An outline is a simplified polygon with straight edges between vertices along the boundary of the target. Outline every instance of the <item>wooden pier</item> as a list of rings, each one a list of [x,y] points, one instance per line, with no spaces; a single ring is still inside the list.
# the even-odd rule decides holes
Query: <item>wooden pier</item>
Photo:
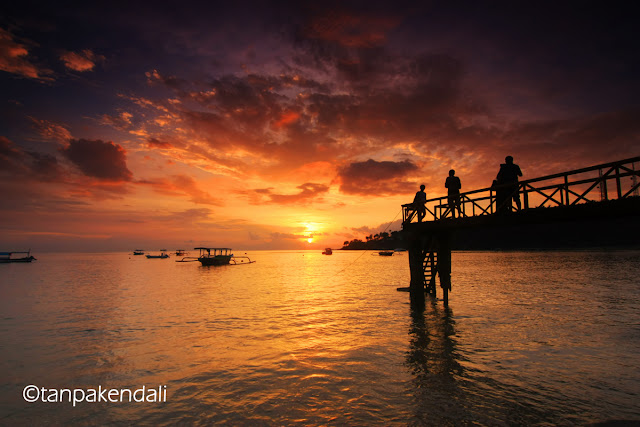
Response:
[[[409,291],[412,299],[424,300],[425,293],[436,295],[436,277],[438,277],[445,306],[452,288],[451,277],[451,255],[453,236],[490,228],[497,229],[502,228],[523,229],[561,223],[576,225],[586,221],[608,222],[626,220],[635,225],[640,223],[640,171],[636,171],[635,164],[640,162],[640,156],[623,160],[526,180],[519,182],[516,191],[513,187],[492,187],[461,193],[460,213],[455,218],[448,204],[446,196],[427,200],[425,221],[417,222],[416,208],[412,203],[403,205],[403,229],[408,245],[411,280],[409,287],[398,289]],[[511,203],[516,193],[522,198],[522,208],[518,209]],[[496,196],[507,188],[510,194]],[[637,227],[630,232],[637,233]]]

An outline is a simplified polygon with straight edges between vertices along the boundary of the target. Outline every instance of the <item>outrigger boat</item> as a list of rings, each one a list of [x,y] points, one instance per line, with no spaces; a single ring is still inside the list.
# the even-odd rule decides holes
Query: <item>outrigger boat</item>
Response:
[[[199,257],[185,257],[181,260],[177,260],[176,262],[192,262],[199,261],[204,266],[213,266],[245,264],[255,263],[247,256],[234,256],[231,248],[219,248],[197,247],[193,250],[199,250]]]
[[[201,251],[198,260],[204,266],[213,266],[224,265],[229,264],[233,256],[231,248],[211,248],[199,247],[193,249]]]
[[[15,252],[0,252],[0,263],[7,263],[20,262],[24,263],[27,262],[31,262],[37,259],[30,255],[30,251],[22,252],[19,251]],[[13,255],[16,254],[26,254],[25,257],[14,258]]]
[[[136,249],[133,251],[133,255],[144,255],[144,250],[140,249]]]
[[[325,249],[322,253],[322,254],[327,255],[332,255],[332,249],[330,248],[325,248]]]
[[[175,251],[175,255],[178,256],[184,256],[188,253],[183,249],[178,249]]]
[[[159,255],[151,255],[147,254],[146,257],[149,259],[160,259],[169,258],[169,256],[166,252],[166,249],[161,249],[161,254]]]
[[[382,256],[391,256],[395,253],[392,251],[381,251],[377,253],[379,254],[377,255]]]

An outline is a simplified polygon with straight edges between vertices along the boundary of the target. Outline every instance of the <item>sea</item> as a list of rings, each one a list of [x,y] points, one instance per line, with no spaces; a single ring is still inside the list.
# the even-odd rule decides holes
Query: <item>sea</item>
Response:
[[[35,253],[37,260],[29,264],[0,264],[0,425],[206,425],[261,426],[314,425],[385,426],[636,425],[640,424],[640,250],[454,252],[452,256],[452,288],[446,308],[439,293],[417,305],[406,292],[396,290],[409,284],[408,254],[402,251],[386,258],[373,251],[335,251],[329,256],[318,251],[234,251],[256,262],[205,268],[197,262],[175,262],[183,257],[152,259],[127,253]]]

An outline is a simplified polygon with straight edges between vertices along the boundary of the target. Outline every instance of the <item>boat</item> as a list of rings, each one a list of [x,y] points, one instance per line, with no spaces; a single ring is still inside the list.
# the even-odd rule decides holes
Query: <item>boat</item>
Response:
[[[391,256],[395,253],[392,251],[381,251],[377,253],[379,254],[377,255],[382,256]]]
[[[133,255],[144,255],[144,250],[140,249],[136,249],[133,251]]]
[[[322,253],[322,254],[327,255],[332,255],[332,249],[330,248],[325,248],[325,249]]]
[[[188,253],[184,250],[182,249],[178,249],[175,251],[175,255],[178,256],[184,256]]]
[[[166,249],[161,249],[161,251],[160,255],[152,255],[148,254],[145,256],[149,259],[160,259],[169,258],[169,256],[166,252]]]
[[[194,262],[199,261],[204,266],[213,266],[232,265],[249,264],[256,263],[247,256],[237,256],[233,255],[231,248],[197,247],[193,249],[199,251],[199,257],[187,256],[175,262]]]
[[[30,251],[14,251],[12,252],[0,252],[0,263],[9,263],[20,262],[22,263],[31,262],[37,259],[30,255]],[[14,257],[15,254],[27,254],[23,257]]]
[[[214,266],[225,265],[229,264],[233,256],[231,248],[217,248],[201,247],[197,247],[193,250],[200,250],[197,260],[200,261],[203,266]]]

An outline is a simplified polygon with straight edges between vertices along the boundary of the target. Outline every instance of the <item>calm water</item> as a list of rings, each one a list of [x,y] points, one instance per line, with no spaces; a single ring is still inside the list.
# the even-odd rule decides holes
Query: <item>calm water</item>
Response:
[[[0,378],[0,424],[110,424],[352,425],[476,425],[585,424],[615,420],[640,420],[640,251],[565,252],[453,253],[453,288],[448,309],[428,298],[424,311],[412,309],[408,294],[395,291],[409,283],[407,254],[378,257],[369,252],[337,252],[325,257],[318,251],[305,252],[249,251],[256,264],[214,267],[120,254],[39,254],[35,263],[0,265]],[[22,391],[29,384],[49,388],[114,388],[167,387],[167,402],[155,403],[26,403]]]

